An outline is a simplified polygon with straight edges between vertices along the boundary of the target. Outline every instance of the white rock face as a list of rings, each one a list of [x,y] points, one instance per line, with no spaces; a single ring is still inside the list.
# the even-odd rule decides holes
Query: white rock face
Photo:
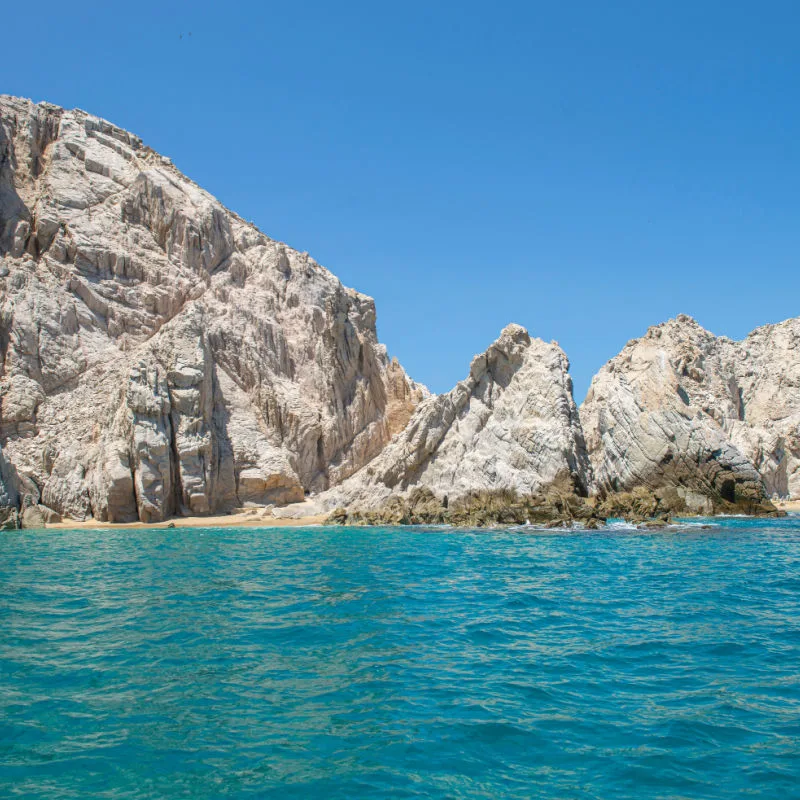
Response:
[[[522,495],[537,492],[555,483],[571,486],[584,494],[591,483],[590,469],[568,370],[568,360],[559,346],[531,338],[524,328],[510,324],[484,354],[474,357],[468,377],[447,394],[430,397],[420,404],[406,428],[388,444],[382,453],[356,475],[320,497],[321,506],[329,509],[338,505],[367,509],[380,506],[388,497],[418,487],[430,488],[438,497],[453,500],[475,490],[514,489]]]
[[[0,428],[1,502],[44,506],[68,517],[155,521],[176,513],[208,513],[246,504],[287,503],[337,484],[367,464],[406,423],[426,391],[409,380],[376,339],[374,301],[346,287],[308,256],[270,239],[226,209],[131,134],[86,113],[0,95]]]
[[[732,443],[748,457],[762,476],[768,494],[784,497],[800,498],[800,317],[777,324],[767,325],[757,329],[735,346],[734,371],[739,400],[738,417],[728,421],[727,428]]]
[[[432,397],[408,377],[377,341],[373,300],[346,287],[308,256],[272,240],[225,208],[133,135],[84,112],[0,95],[0,525],[46,521],[57,515],[113,521],[157,521],[177,513],[208,514],[246,505],[273,505],[310,511],[339,505],[376,507],[391,495],[424,486],[448,500],[481,489],[513,489],[523,494],[568,484],[580,492],[674,485],[701,512],[716,500],[773,493],[800,497],[800,319],[760,328],[740,343],[711,335],[686,316],[652,329],[599,371],[578,419],[565,354],[512,324],[471,367],[469,376],[446,395]]]
[[[596,375],[580,413],[595,479],[595,488],[602,493],[643,485],[653,488],[668,485],[679,487],[700,512],[709,509],[707,498],[733,501],[734,497],[772,493],[796,495],[800,490],[799,433],[800,417],[800,319],[758,329],[741,342],[714,336],[684,314],[652,329],[643,337],[632,341]]]

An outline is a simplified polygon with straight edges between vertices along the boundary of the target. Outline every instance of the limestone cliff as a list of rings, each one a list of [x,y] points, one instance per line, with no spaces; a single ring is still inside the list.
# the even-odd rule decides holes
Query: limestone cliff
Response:
[[[42,505],[74,518],[154,521],[182,511],[200,514],[246,504],[286,503],[337,484],[369,462],[405,424],[426,392],[411,381],[377,341],[373,300],[346,287],[310,257],[272,240],[225,208],[132,134],[84,112],[0,95],[0,504]]]
[[[683,315],[631,342],[597,374],[578,417],[565,353],[512,324],[472,365],[468,377],[445,395],[433,396],[411,380],[377,341],[373,300],[346,287],[310,257],[272,240],[228,210],[132,134],[85,112],[0,95],[0,525],[15,525],[19,513],[34,525],[58,515],[114,521],[157,521],[179,513],[206,514],[248,505],[294,506],[311,494],[322,509],[339,504],[372,508],[415,489],[444,503],[477,491],[509,490],[525,497],[550,488],[605,495],[639,486],[670,491],[691,510],[753,509],[769,494],[800,496],[800,319],[760,328],[740,343],[714,336]]]
[[[424,486],[440,498],[457,499],[473,491],[509,489],[524,495],[542,491],[556,483],[584,495],[591,483],[590,469],[568,370],[568,360],[559,346],[530,337],[524,328],[510,324],[486,352],[473,358],[468,377],[447,394],[430,397],[419,405],[407,426],[367,467],[319,499],[328,507],[340,505],[374,509],[393,495]]]
[[[798,492],[798,426],[800,422],[800,370],[797,347],[800,321],[796,320],[759,329],[741,342],[714,336],[685,315],[650,329],[644,337],[632,341],[595,376],[580,413],[597,489],[601,494],[640,486],[676,488],[690,509],[705,512],[762,500],[766,491],[786,495]]]

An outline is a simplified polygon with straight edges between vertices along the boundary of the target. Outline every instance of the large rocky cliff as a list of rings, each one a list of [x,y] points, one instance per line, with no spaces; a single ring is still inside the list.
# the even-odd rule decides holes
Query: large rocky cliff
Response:
[[[411,381],[377,341],[373,300],[346,287],[308,256],[271,239],[226,209],[133,135],[89,114],[3,96],[0,106],[0,504],[42,505],[71,517],[118,521],[163,519],[174,513],[206,513],[246,504],[286,503],[337,484],[369,462],[404,425],[426,392]]]

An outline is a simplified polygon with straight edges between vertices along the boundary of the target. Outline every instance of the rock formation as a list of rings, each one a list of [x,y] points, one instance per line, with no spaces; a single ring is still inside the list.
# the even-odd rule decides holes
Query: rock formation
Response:
[[[201,514],[247,504],[286,503],[337,484],[368,463],[405,424],[426,391],[412,382],[376,339],[374,301],[346,287],[311,258],[269,238],[225,208],[131,134],[89,114],[2,96],[0,107],[0,506],[40,506],[73,518],[156,521],[180,512]]]
[[[706,512],[739,506],[743,511],[763,501],[765,489],[785,495],[796,490],[798,476],[798,430],[800,399],[797,391],[800,369],[795,351],[800,327],[797,320],[760,329],[741,342],[714,336],[684,314],[650,329],[644,337],[632,341],[595,376],[580,412],[597,491],[602,494],[643,486],[652,489],[674,488],[691,511]]]
[[[18,522],[17,508],[19,499],[16,487],[16,481],[9,464],[7,462],[0,446],[0,529],[9,528],[16,529]]]
[[[678,317],[632,342],[596,376],[578,418],[565,353],[512,324],[471,366],[469,376],[446,395],[429,396],[377,342],[374,302],[343,284],[308,256],[271,239],[221,205],[133,135],[85,112],[0,95],[0,526],[39,525],[59,517],[155,522],[176,514],[207,514],[249,505],[295,507],[311,494],[322,509],[342,504],[372,510],[398,498],[394,513],[437,519],[449,508],[452,519],[504,519],[503,497],[514,498],[514,514],[596,519],[595,506],[574,498],[597,492],[612,514],[619,504],[602,498],[636,488],[636,510],[759,510],[766,492],[800,496],[800,319],[761,328],[739,343],[708,333],[688,317]]]
[[[397,435],[372,462],[351,478],[319,499],[329,507],[342,505],[368,509],[378,507],[391,496],[424,487],[439,499],[457,500],[474,491],[510,490],[523,496],[544,491],[555,484],[585,495],[591,482],[588,460],[572,391],[567,358],[558,346],[533,338],[519,325],[509,325],[486,352],[473,358],[468,377],[447,394],[430,397],[420,404],[404,431]]]
[[[800,317],[758,328],[734,347],[733,369],[738,399],[736,418],[726,420],[726,427],[732,443],[751,461],[762,477],[768,494],[796,498],[800,497]]]

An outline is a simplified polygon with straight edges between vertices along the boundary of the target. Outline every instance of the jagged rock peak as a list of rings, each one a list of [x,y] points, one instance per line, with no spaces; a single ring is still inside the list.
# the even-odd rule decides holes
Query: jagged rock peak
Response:
[[[441,498],[455,499],[474,491],[509,489],[525,494],[541,491],[556,483],[584,493],[592,480],[568,369],[568,361],[560,347],[531,337],[522,326],[511,324],[489,348],[472,360],[469,375],[448,393],[427,398],[418,407],[404,431],[397,435],[377,458],[341,486],[321,498],[328,508],[338,505],[365,508],[377,507],[393,494],[405,493],[416,487],[425,487]]]
[[[160,519],[177,512],[207,513],[246,504],[285,503],[335,485],[369,462],[404,425],[427,391],[410,380],[377,340],[373,299],[346,287],[311,257],[272,240],[228,210],[131,133],[87,113],[5,96],[0,97],[0,443],[5,463],[3,495],[28,505],[43,505],[65,515],[115,521]]]

